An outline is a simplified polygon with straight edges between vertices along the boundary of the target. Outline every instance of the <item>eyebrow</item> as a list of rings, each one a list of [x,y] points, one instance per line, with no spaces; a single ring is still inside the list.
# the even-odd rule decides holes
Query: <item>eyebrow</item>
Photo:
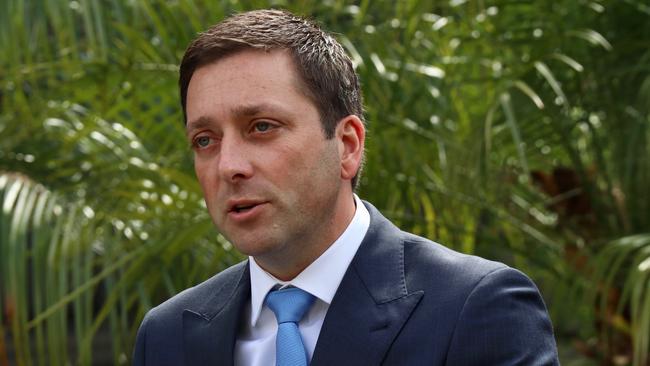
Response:
[[[232,115],[239,118],[242,117],[250,117],[258,115],[264,113],[272,113],[277,114],[284,115],[288,112],[285,109],[272,103],[262,102],[261,103],[240,105],[232,108],[231,111]]]
[[[206,116],[200,116],[200,117],[187,123],[186,126],[186,135],[188,138],[192,131],[204,128],[212,124],[212,120],[210,117]]]
[[[259,114],[263,110],[269,109],[267,104],[257,104],[255,105],[244,105],[235,107],[231,109],[232,114],[238,117],[243,116],[250,117]]]
[[[268,112],[284,115],[286,115],[286,111],[282,108],[270,103],[257,103],[259,104],[239,105],[231,108],[230,113],[236,118],[255,116],[261,113]],[[186,135],[189,136],[192,131],[199,129],[205,128],[213,124],[215,120],[208,116],[204,115],[187,123],[186,128]]]

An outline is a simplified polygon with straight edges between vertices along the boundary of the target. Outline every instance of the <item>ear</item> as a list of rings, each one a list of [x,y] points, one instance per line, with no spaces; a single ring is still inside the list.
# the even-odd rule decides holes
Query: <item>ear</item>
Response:
[[[338,144],[339,155],[341,164],[341,179],[351,180],[357,174],[362,162],[365,143],[365,127],[360,118],[355,115],[350,115],[339,121],[335,132]]]

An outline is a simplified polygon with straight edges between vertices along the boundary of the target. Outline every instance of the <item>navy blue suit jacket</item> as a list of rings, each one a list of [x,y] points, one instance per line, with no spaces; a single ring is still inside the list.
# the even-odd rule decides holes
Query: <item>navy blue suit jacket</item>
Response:
[[[551,324],[545,306],[535,285],[522,273],[499,263],[458,253],[425,239],[399,230],[379,213],[372,205],[365,203],[371,215],[370,227],[358,251],[346,273],[328,310],[311,362],[311,366],[340,365],[527,365],[559,365]],[[134,356],[135,366],[232,365],[234,347],[243,310],[250,299],[250,280],[247,262],[242,262],[179,294],[148,312],[139,330]]]

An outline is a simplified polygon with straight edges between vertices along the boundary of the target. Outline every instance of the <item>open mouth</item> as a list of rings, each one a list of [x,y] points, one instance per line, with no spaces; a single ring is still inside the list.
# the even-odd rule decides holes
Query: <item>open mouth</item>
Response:
[[[233,212],[239,213],[248,211],[257,205],[255,204],[247,204],[245,205],[235,205],[232,209]]]

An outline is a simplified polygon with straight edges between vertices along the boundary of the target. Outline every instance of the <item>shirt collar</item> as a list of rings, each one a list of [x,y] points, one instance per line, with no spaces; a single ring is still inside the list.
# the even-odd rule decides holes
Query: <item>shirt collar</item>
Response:
[[[255,326],[263,306],[266,295],[276,285],[283,287],[290,285],[306,291],[328,304],[330,304],[349,265],[357,251],[368,229],[370,221],[370,215],[358,196],[354,194],[356,208],[354,216],[346,229],[329,248],[292,280],[287,282],[279,280],[267,272],[258,265],[253,257],[249,258],[251,286],[251,326]]]

